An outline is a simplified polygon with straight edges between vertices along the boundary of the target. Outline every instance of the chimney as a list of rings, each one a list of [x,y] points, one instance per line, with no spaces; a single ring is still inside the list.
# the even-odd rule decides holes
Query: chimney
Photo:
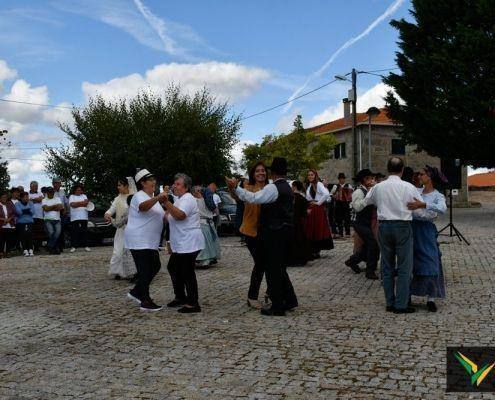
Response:
[[[351,103],[348,98],[345,98],[341,101],[343,101],[344,114],[344,118],[346,121],[350,121],[351,115]]]

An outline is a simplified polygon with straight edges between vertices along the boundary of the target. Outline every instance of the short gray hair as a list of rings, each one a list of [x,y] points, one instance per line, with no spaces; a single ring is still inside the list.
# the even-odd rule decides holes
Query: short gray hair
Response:
[[[192,184],[192,179],[187,175],[183,173],[177,173],[174,177],[174,181],[175,181],[182,178],[185,188],[189,191],[191,190]]]

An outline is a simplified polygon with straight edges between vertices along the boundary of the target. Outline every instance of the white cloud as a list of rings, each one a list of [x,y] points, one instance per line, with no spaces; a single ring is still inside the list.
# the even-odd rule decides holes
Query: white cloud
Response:
[[[59,123],[71,123],[73,120],[72,116],[71,109],[65,108],[50,108],[43,111],[43,120],[47,123],[52,125],[56,125]],[[68,102],[64,102],[57,105],[60,107],[71,107],[71,104],[67,103]]]
[[[0,89],[3,82],[3,81],[15,78],[17,75],[17,71],[14,69],[10,68],[5,60],[0,60]]]
[[[365,112],[372,106],[380,108],[384,106],[385,102],[384,98],[389,90],[393,91],[391,87],[381,82],[380,82],[360,96],[358,96],[357,105],[357,112]],[[336,119],[343,118],[343,106],[341,102],[339,104],[333,105],[325,109],[325,110],[311,118],[308,124],[308,127],[316,126]]]
[[[247,97],[260,87],[261,83],[269,77],[269,72],[261,68],[249,67],[233,63],[210,62],[193,64],[182,64],[174,63],[158,65],[149,70],[143,75],[136,73],[123,77],[116,78],[104,83],[94,83],[84,82],[82,86],[83,94],[87,97],[99,94],[108,99],[134,97],[140,90],[151,90],[159,95],[172,83],[180,85],[185,93],[192,94],[206,87],[220,100],[234,101]]]
[[[324,65],[310,75],[302,86],[301,86],[290,96],[288,100],[291,101],[303,91],[313,79],[321,76],[326,70],[338,57],[342,53],[348,48],[365,37],[380,24],[387,19],[403,4],[405,0],[395,0],[384,12],[367,26],[366,29],[356,36],[351,38],[335,51],[325,63]],[[291,107],[293,103],[291,102],[283,110],[288,111]]]
[[[255,144],[256,142],[252,140],[241,140],[231,149],[231,154],[234,160],[235,164],[234,168],[234,172],[241,174],[245,174],[243,173],[247,172],[240,168],[240,164],[243,156],[243,151],[244,147],[248,145]]]
[[[278,121],[275,127],[275,133],[289,133],[294,128],[293,124],[295,119],[297,116],[302,114],[302,109],[298,108],[293,110],[288,114],[283,115]]]
[[[10,89],[10,92],[3,95],[2,97],[8,100],[20,101],[33,103],[44,104],[49,102],[48,90],[47,86],[32,87],[29,83],[22,79],[17,79]],[[7,120],[11,121],[15,121],[19,123],[29,123],[38,122],[41,118],[42,107],[38,106],[1,102],[0,105],[0,115]]]
[[[41,174],[44,170],[44,161],[46,157],[42,151],[34,153],[30,152],[28,153],[24,151],[14,149],[13,151],[5,152],[3,156],[8,162],[8,170],[9,172],[11,185],[27,184],[32,177]]]

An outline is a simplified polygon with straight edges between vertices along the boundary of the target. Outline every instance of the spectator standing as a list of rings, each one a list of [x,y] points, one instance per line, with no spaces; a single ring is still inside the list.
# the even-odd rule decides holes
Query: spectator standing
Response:
[[[69,197],[71,230],[71,242],[72,247],[70,251],[72,253],[76,251],[76,248],[84,248],[87,252],[91,251],[87,244],[87,236],[88,214],[87,206],[90,201],[84,193],[83,185],[79,184],[76,184],[73,189],[73,194]]]
[[[69,227],[70,227],[70,211],[69,202],[64,189],[61,186],[61,178],[55,177],[52,181],[55,196],[61,199],[64,208],[61,212],[61,233],[59,237],[58,244],[58,248],[62,253],[65,246],[65,237]]]
[[[0,233],[0,258],[4,257],[7,258],[9,257],[9,253],[15,243],[16,237],[15,227],[16,223],[16,210],[14,204],[8,198],[8,193],[3,190],[0,194],[0,226],[1,224]]]
[[[33,235],[36,237],[42,237],[44,233],[45,229],[44,216],[43,214],[42,201],[44,197],[43,193],[39,189],[38,182],[33,180],[30,184],[29,197],[33,204],[34,208],[34,216]],[[40,244],[37,240],[34,244],[36,251],[40,245]]]
[[[33,231],[32,229],[34,221],[34,207],[33,203],[29,199],[29,193],[24,192],[21,194],[20,201],[16,205],[17,223],[16,227],[18,239],[20,240],[23,251],[24,257],[32,256],[34,255],[33,250]]]
[[[47,246],[50,254],[60,254],[57,244],[58,239],[61,233],[61,212],[63,209],[62,201],[57,197],[55,197],[53,188],[49,187],[47,190],[47,195],[42,202],[42,206],[44,213],[44,222],[46,231],[48,235],[48,241]]]
[[[350,203],[352,200],[353,189],[351,185],[345,182],[346,178],[345,174],[341,172],[338,175],[338,183],[332,189],[331,195],[335,201],[335,220],[340,238],[344,238],[344,232],[346,236],[350,237]]]

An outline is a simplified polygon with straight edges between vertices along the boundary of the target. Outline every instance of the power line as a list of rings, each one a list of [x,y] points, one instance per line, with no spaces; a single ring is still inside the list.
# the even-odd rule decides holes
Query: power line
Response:
[[[14,160],[31,161],[38,161],[42,162],[46,160],[39,159],[27,158],[6,158],[0,157],[0,162],[2,162],[4,160],[10,160],[8,161]]]
[[[312,90],[302,94],[298,96],[293,99],[286,101],[277,105],[256,113],[248,116],[241,119],[241,121],[260,115],[273,110],[277,108],[281,107],[294,101],[308,95],[317,91],[337,81],[337,79],[335,79],[331,81]]]
[[[0,98],[0,101],[4,102],[20,104],[35,106],[48,107],[53,108],[68,109],[72,110],[74,108],[73,107],[57,105],[47,104],[28,102],[15,100]]]
[[[306,96],[319,90],[337,81],[339,79],[335,79],[316,88],[302,94],[292,99],[276,105],[267,109],[261,111],[247,116],[248,117],[241,118],[241,121],[249,119],[256,116],[261,115],[268,112],[281,107],[301,98]],[[368,71],[361,71],[359,72],[373,74],[379,72],[392,71],[390,70],[400,69],[397,67],[392,68],[388,68]]]

